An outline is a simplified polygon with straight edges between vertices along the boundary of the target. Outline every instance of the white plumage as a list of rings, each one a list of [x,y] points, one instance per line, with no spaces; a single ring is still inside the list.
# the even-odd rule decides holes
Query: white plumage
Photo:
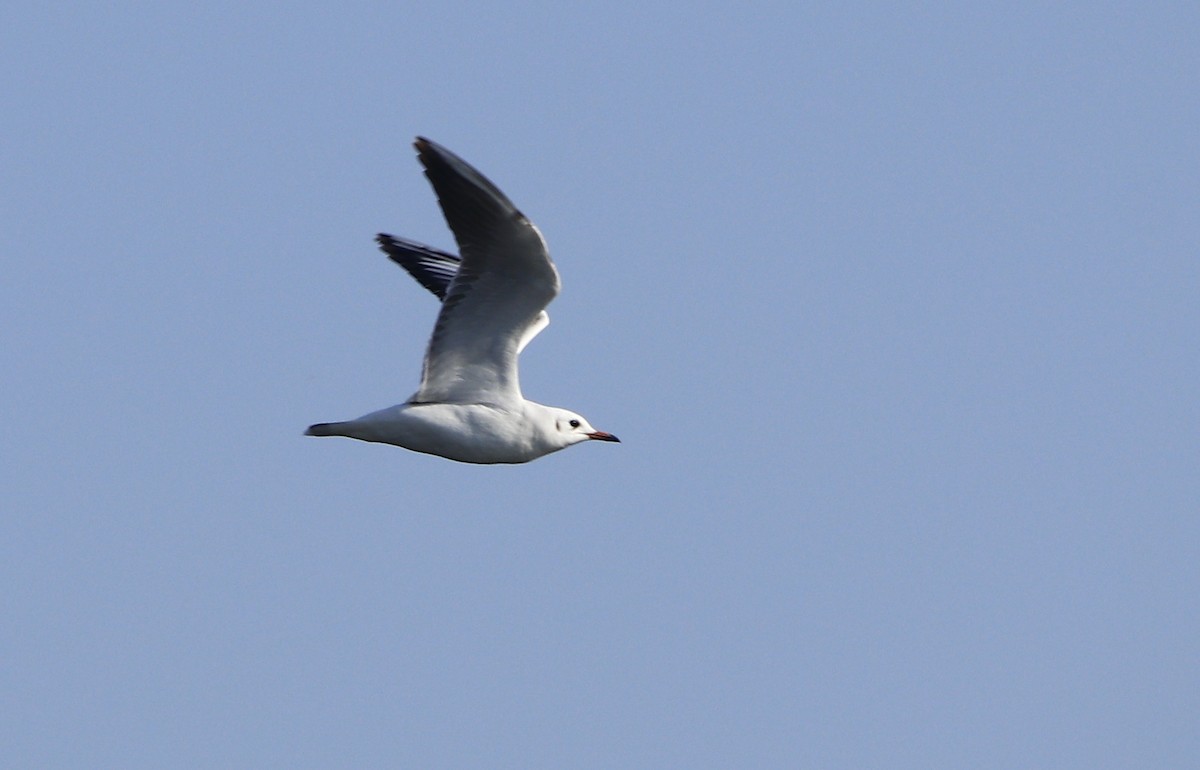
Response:
[[[347,437],[395,445],[464,462],[481,463],[522,463],[586,440],[618,441],[612,434],[596,430],[579,414],[525,400],[519,386],[518,354],[549,322],[545,309],[560,289],[559,277],[540,232],[495,185],[463,160],[430,140],[418,138],[414,145],[457,242],[461,257],[383,233],[376,238],[384,251],[443,302],[426,351],[420,387],[407,402],[349,421],[311,425],[306,435]]]

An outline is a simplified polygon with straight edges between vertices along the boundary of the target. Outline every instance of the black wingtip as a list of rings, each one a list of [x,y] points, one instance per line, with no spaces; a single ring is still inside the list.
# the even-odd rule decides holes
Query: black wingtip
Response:
[[[385,233],[378,233],[374,239],[377,244],[378,248],[386,254],[390,260],[404,266],[403,262],[399,259],[396,253],[396,249],[394,237]]]
[[[471,215],[507,216],[520,213],[503,192],[476,168],[451,151],[427,138],[418,136],[414,142],[419,161],[435,191],[451,229],[457,234],[463,225],[459,215],[469,208],[475,210]]]
[[[417,151],[419,155],[436,152],[437,149],[440,149],[439,145],[425,137],[419,136],[413,141],[413,146]]]
[[[449,165],[451,158],[458,158],[455,155],[436,143],[424,137],[417,137],[413,144],[417,152],[418,159],[427,170],[433,165]]]

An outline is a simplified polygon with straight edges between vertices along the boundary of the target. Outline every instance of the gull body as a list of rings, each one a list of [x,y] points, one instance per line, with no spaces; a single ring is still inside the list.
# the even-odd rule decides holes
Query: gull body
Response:
[[[461,256],[383,233],[376,237],[382,250],[443,302],[426,351],[420,388],[408,401],[347,421],[311,425],[305,435],[346,437],[394,445],[467,463],[523,463],[586,440],[619,441],[613,434],[596,430],[580,414],[526,400],[519,390],[517,355],[550,322],[544,308],[559,293],[559,278],[539,230],[489,180],[459,157],[429,140],[418,137],[414,146],[459,246]]]
[[[491,464],[500,463],[525,463],[573,444],[595,439],[617,441],[615,437],[595,430],[580,416],[567,410],[527,401],[516,409],[482,404],[401,404],[376,411],[352,421],[312,426],[307,435],[340,435],[365,441],[390,444],[467,463]]]

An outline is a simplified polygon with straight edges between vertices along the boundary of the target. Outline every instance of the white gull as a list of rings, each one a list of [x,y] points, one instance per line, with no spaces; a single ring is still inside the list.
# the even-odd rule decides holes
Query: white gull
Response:
[[[612,434],[596,430],[578,413],[525,400],[519,388],[518,355],[528,342],[550,322],[544,308],[559,292],[560,280],[540,232],[493,183],[459,157],[430,140],[418,137],[414,145],[461,253],[460,257],[408,240],[381,234],[376,239],[387,255],[443,301],[426,353],[419,390],[406,402],[347,421],[311,425],[305,435],[345,437],[390,444],[471,464],[523,463],[587,440],[618,441]]]

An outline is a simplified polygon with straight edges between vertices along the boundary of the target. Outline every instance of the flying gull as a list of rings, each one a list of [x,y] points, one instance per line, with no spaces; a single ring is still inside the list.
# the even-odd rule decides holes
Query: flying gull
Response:
[[[519,388],[518,353],[550,322],[544,308],[559,292],[560,280],[540,232],[493,183],[459,157],[429,139],[417,137],[414,146],[460,250],[461,257],[385,233],[376,237],[382,250],[443,302],[426,350],[420,388],[408,401],[349,421],[311,425],[305,435],[349,437],[365,441],[385,443],[462,462],[486,464],[527,462],[577,443],[592,440],[618,442],[612,434],[594,429],[580,414],[526,400]]]

